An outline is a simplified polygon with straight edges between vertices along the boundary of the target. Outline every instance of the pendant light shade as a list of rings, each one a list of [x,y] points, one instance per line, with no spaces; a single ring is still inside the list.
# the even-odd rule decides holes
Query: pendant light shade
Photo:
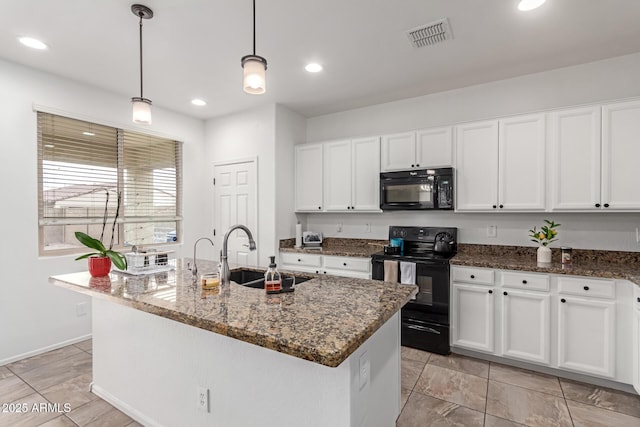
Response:
[[[253,54],[242,57],[241,62],[243,69],[243,88],[246,93],[253,94],[263,94],[266,90],[266,78],[267,60],[260,56],[256,55],[255,48],[256,43],[255,28],[255,0],[253,0]]]
[[[151,19],[153,16],[153,11],[149,8],[143,5],[138,4],[131,5],[131,12],[139,18],[139,50],[140,72],[140,97],[132,97],[132,119],[134,123],[148,125],[152,123],[151,107],[152,103],[151,100],[143,97],[143,72],[142,39],[142,19]]]

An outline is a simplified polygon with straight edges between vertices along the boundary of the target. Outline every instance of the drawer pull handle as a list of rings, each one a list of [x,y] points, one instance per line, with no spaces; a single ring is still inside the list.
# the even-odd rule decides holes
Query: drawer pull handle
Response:
[[[589,287],[588,286],[584,286],[584,290],[587,291],[589,290]]]
[[[471,280],[472,279],[475,279],[475,275],[471,274],[473,275],[470,275]]]
[[[489,290],[488,293],[491,294],[494,292],[491,290]]]
[[[526,285],[527,284],[527,280],[522,280],[522,283]]]
[[[566,303],[566,301],[564,298],[562,299],[561,300],[562,303]]]
[[[503,295],[507,296],[509,294],[505,291],[504,290]]]

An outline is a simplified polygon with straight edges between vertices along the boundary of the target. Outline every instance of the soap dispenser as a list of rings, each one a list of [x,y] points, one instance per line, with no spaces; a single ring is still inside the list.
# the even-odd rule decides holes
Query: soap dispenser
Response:
[[[282,290],[281,283],[281,276],[277,269],[275,261],[275,256],[270,256],[270,262],[269,267],[265,274],[265,289],[266,293],[278,293]]]

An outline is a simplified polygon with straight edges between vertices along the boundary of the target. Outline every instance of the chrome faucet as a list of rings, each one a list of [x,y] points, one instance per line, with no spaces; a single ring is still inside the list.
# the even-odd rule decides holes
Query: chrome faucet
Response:
[[[214,246],[214,242],[210,239],[206,237],[202,237],[202,238],[197,239],[194,244],[193,255],[193,267],[191,267],[188,263],[188,269],[192,271],[193,279],[195,282],[197,279],[197,273],[198,271],[196,263],[196,247],[198,242],[202,240],[207,240],[212,244],[210,245]]]
[[[256,245],[251,232],[246,226],[238,224],[233,226],[225,233],[223,241],[223,245],[221,255],[221,283],[224,285],[229,284],[230,280],[230,272],[227,260],[227,245],[228,239],[231,233],[236,229],[240,229],[244,231],[247,235],[249,240],[249,244],[248,246],[250,250],[256,250]]]

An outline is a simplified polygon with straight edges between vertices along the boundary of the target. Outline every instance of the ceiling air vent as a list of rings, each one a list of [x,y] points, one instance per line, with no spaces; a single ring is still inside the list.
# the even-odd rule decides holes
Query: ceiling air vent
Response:
[[[445,18],[440,20],[414,28],[410,30],[406,31],[407,36],[413,46],[417,48],[432,45],[452,38],[452,36],[448,20],[449,19]]]

